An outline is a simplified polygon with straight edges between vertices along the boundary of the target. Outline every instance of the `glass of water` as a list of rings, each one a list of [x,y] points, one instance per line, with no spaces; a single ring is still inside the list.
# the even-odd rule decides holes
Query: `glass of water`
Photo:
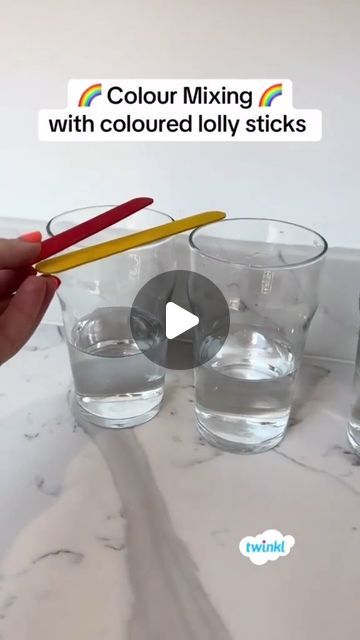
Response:
[[[159,292],[152,302],[154,314],[144,313],[140,310],[132,315],[132,322],[138,322],[137,343],[133,340],[130,324],[130,312],[135,297],[141,287],[154,276],[174,268],[172,239],[168,238],[150,245],[137,248],[61,273],[62,286],[57,290],[62,310],[65,335],[69,353],[74,382],[73,406],[75,415],[100,426],[113,428],[130,427],[150,420],[159,411],[164,391],[164,368],[150,361],[144,354],[147,348],[159,351],[158,362],[165,361],[166,343],[163,330],[159,323],[159,308],[164,306],[171,294],[171,282]],[[172,220],[171,216],[149,209],[144,209],[113,226],[76,245],[75,249],[101,242],[163,224]],[[112,208],[108,205],[73,210],[57,216],[50,221],[47,228],[49,235],[54,235]]]
[[[223,449],[246,453],[261,452],[276,446],[284,436],[290,412],[296,376],[303,352],[308,329],[318,305],[318,284],[322,263],[327,250],[327,242],[321,235],[307,228],[276,220],[243,218],[226,220],[202,227],[192,232],[190,239],[193,271],[205,275],[219,287],[228,303],[230,314],[230,329],[227,339],[217,355],[195,370],[196,415],[199,433],[210,443]],[[209,341],[199,339],[196,349],[209,349]],[[196,313],[196,295],[192,301]],[[212,334],[216,337],[216,326]]]
[[[355,368],[353,382],[353,389],[351,411],[349,422],[347,428],[347,433],[349,442],[354,452],[360,455],[360,333],[359,336],[355,364]]]

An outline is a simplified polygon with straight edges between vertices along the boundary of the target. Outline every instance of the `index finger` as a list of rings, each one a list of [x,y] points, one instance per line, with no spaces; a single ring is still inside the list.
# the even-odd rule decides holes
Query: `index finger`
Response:
[[[22,284],[14,296],[7,301],[7,305],[0,318],[0,364],[4,362],[14,355],[26,342],[30,337],[38,325],[55,292],[59,282],[52,276],[43,277],[29,276]]]
[[[25,241],[18,239],[0,239],[0,269],[12,269],[27,265],[31,265],[35,263],[38,256],[39,256],[41,248],[41,243],[39,242],[34,243]]]

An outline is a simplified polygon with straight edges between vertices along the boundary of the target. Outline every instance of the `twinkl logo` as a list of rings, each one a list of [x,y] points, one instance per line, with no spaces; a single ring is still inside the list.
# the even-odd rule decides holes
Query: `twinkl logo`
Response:
[[[239,545],[239,550],[244,556],[249,558],[252,563],[257,565],[261,565],[265,564],[269,561],[276,561],[279,557],[288,555],[295,542],[294,536],[288,535],[283,536],[278,530],[270,529],[254,537],[252,536],[247,536],[242,539]]]

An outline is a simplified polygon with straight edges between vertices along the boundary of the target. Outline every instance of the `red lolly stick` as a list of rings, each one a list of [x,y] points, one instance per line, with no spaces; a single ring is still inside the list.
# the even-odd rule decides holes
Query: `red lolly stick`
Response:
[[[153,203],[153,199],[146,197],[139,197],[122,204],[80,224],[64,231],[52,237],[46,239],[42,242],[40,256],[36,259],[39,261],[54,255],[75,244],[101,231]]]

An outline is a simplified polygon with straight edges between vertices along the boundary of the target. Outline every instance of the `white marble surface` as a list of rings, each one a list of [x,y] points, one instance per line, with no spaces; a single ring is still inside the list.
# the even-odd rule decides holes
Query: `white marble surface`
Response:
[[[360,461],[350,452],[344,435],[349,404],[352,365],[329,360],[306,360],[291,427],[280,448],[266,454],[244,456],[222,453],[199,442],[194,427],[192,378],[188,373],[168,374],[166,400],[160,415],[147,425],[131,430],[114,432],[98,429],[87,432],[75,426],[67,402],[70,379],[66,348],[56,327],[42,326],[24,350],[0,369],[0,640],[240,640],[244,638],[279,640],[331,640],[358,635],[360,527]],[[295,536],[296,544],[290,555],[258,568],[238,553],[240,538],[259,533],[270,527]]]

